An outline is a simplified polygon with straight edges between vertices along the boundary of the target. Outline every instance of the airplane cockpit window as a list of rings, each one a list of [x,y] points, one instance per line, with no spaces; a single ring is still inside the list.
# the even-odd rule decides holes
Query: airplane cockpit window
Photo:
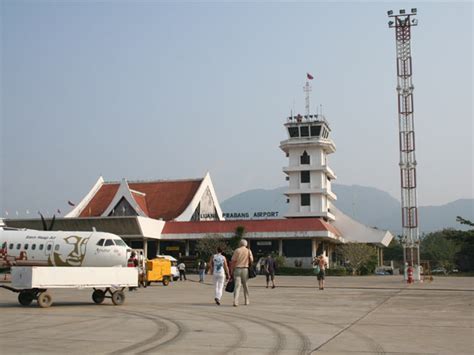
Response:
[[[105,242],[104,246],[111,246],[115,245],[114,241],[110,239],[107,239]]]
[[[36,244],[32,244],[32,245],[31,249],[34,250],[36,249]]]
[[[105,239],[100,239],[97,243],[96,245],[100,246],[104,246],[103,245]]]
[[[13,249],[14,245],[15,244],[11,243],[9,245],[9,249]]]
[[[39,250],[43,250],[44,246],[45,245],[41,244],[39,246]]]
[[[124,241],[119,239],[115,239],[114,241],[116,245],[120,246],[124,246],[127,247],[127,245]]]
[[[19,242],[16,246],[16,248],[18,251],[21,247],[21,245]]]
[[[27,244],[24,245],[24,250],[28,250],[29,245]]]
[[[60,246],[58,243],[55,247],[55,251],[58,251],[60,247]]]
[[[48,244],[47,247],[47,251],[50,251],[52,249],[52,245],[50,244]]]

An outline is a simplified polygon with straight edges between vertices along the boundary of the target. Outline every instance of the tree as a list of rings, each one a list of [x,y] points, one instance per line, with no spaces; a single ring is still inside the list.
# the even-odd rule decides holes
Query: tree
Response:
[[[397,237],[399,238],[393,238],[388,247],[383,250],[384,259],[387,260],[392,260],[400,262],[400,263],[403,262],[403,247],[400,241],[401,240],[401,236]]]
[[[236,229],[234,236],[229,240],[229,245],[232,250],[234,250],[239,247],[239,244],[245,234],[245,228],[242,226],[238,226]]]
[[[433,260],[435,265],[442,266],[448,270],[452,270],[455,264],[455,255],[459,252],[460,248],[459,243],[457,243],[449,237],[458,232],[452,229],[446,229],[428,234],[422,240],[420,246],[420,252],[423,259]]]
[[[462,224],[468,225],[474,227],[474,223],[469,220],[463,218],[459,216],[456,217],[456,221],[457,221]]]
[[[223,254],[231,255],[232,251],[227,242],[222,235],[216,234],[211,234],[213,235],[208,235],[201,239],[197,241],[196,246],[196,251],[199,252],[201,259],[204,259],[206,261],[214,254],[215,254],[218,247],[222,248]]]
[[[341,255],[345,261],[348,266],[352,269],[352,274],[354,275],[358,274],[362,267],[367,267],[373,258],[376,257],[376,248],[367,244],[350,242],[350,243],[340,245],[338,248],[338,251]]]
[[[458,230],[448,235],[448,238],[456,242],[460,247],[459,251],[455,254],[455,261],[460,271],[474,271],[474,228],[467,231],[462,231]],[[456,219],[459,223],[466,225],[474,227],[474,223],[469,220],[463,218],[458,215]]]

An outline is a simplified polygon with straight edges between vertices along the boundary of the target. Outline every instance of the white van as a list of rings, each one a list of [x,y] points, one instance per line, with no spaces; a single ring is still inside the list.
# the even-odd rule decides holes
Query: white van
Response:
[[[157,258],[164,258],[170,260],[171,264],[171,272],[173,279],[173,281],[177,281],[179,278],[179,272],[177,268],[177,259],[172,256],[168,255],[156,255]]]

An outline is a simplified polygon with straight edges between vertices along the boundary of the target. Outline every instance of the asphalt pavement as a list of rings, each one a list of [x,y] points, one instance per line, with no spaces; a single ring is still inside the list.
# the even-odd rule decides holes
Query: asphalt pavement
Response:
[[[474,316],[473,312],[474,290],[474,278],[460,277],[437,277],[431,282],[408,285],[398,276],[328,277],[325,290],[317,290],[315,277],[276,277],[276,289],[266,288],[263,275],[250,280],[250,305],[232,307],[232,294],[224,293],[221,307],[214,303],[214,291],[210,276],[206,276],[205,284],[197,282],[197,275],[189,275],[188,281],[174,282],[167,286],[157,284],[126,293],[125,304],[115,307],[108,299],[101,305],[93,304],[90,290],[50,290],[54,304],[49,308],[40,308],[34,303],[30,306],[20,306],[16,294],[0,288],[0,354],[29,353],[50,353],[139,354],[143,353],[208,354],[474,354]]]

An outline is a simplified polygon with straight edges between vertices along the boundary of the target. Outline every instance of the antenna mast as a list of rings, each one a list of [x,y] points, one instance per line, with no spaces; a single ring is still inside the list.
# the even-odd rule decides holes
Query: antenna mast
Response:
[[[397,59],[397,80],[398,108],[399,132],[400,159],[401,195],[401,209],[402,215],[404,263],[415,268],[415,279],[420,281],[420,263],[418,218],[416,182],[415,134],[414,129],[414,114],[412,72],[411,39],[411,27],[417,25],[418,21],[414,17],[417,13],[417,9],[413,7],[408,15],[404,9],[399,10],[399,15],[394,15],[392,9],[386,13],[390,19],[388,23],[390,28],[395,28],[395,32]]]
[[[312,89],[311,85],[309,84],[309,80],[313,80],[313,76],[311,74],[307,73],[307,77],[305,87],[304,85],[305,99],[306,119],[309,120],[310,116],[310,93]]]

